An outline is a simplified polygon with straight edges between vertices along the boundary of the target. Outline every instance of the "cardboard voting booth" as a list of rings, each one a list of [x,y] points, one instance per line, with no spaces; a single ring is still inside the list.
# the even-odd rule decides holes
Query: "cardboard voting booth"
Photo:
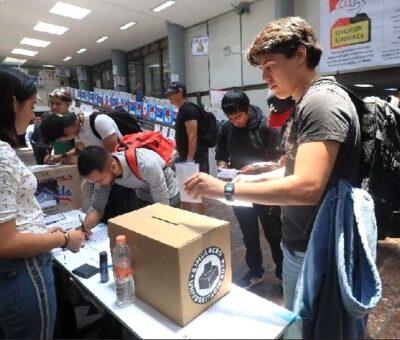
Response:
[[[185,325],[219,299],[229,292],[231,284],[231,260],[229,222],[224,221],[159,204],[155,204],[133,212],[119,216],[108,221],[108,229],[111,249],[115,244],[116,235],[125,234],[131,250],[137,296],[180,325]]]

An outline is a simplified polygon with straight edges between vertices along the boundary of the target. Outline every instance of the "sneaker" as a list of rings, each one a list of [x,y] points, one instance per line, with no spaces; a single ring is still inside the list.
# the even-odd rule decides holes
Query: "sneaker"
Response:
[[[246,289],[248,289],[254,285],[259,283],[263,281],[263,278],[264,274],[258,274],[256,275],[249,272],[240,280],[240,281],[238,284],[239,287]]]

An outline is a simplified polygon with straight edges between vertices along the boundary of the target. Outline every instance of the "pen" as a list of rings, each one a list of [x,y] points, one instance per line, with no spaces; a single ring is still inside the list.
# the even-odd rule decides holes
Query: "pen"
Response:
[[[88,237],[88,234],[89,232],[85,226],[83,222],[83,220],[80,214],[79,215],[79,219],[81,224],[80,228],[82,228],[82,229],[85,234],[85,238],[87,241]]]

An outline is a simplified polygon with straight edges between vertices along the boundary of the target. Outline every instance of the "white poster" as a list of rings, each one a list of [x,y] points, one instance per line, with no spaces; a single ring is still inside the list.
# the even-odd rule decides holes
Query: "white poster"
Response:
[[[192,38],[192,55],[195,56],[203,56],[208,54],[209,37],[207,36],[203,37],[196,37]]]
[[[218,90],[210,90],[210,102],[212,106],[214,106],[221,107],[221,103],[222,99],[226,93],[228,91]]]
[[[321,63],[321,73],[332,73],[345,70],[355,70],[361,68],[400,64],[400,0],[321,0],[321,41],[323,52]]]
[[[62,66],[59,66],[55,68],[55,75],[59,77],[70,77],[70,70]]]
[[[87,81],[87,77],[86,68],[83,66],[77,66],[77,71],[78,81]]]

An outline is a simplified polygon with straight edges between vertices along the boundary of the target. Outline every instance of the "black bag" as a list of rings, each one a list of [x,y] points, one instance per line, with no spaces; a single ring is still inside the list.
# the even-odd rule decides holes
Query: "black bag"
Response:
[[[362,100],[350,90],[338,83],[335,83],[347,92],[356,108],[360,123],[361,133],[361,187],[369,192],[373,198],[375,206],[375,211],[378,229],[378,238],[383,239],[386,237],[400,237],[400,109],[392,104],[377,97],[367,97]]]
[[[206,148],[210,148],[215,147],[217,143],[218,127],[216,116],[213,113],[205,111],[203,107],[196,105],[192,103],[187,103],[195,106],[200,114],[201,119],[200,123],[199,132],[200,132],[199,141],[200,146]]]
[[[97,131],[95,127],[95,120],[98,115],[105,114],[114,120],[118,128],[123,136],[139,132],[143,132],[135,117],[127,112],[117,111],[112,111],[110,112],[98,112],[100,113],[95,112],[91,114],[89,119],[91,128],[94,134],[98,139],[102,139],[100,135]]]

